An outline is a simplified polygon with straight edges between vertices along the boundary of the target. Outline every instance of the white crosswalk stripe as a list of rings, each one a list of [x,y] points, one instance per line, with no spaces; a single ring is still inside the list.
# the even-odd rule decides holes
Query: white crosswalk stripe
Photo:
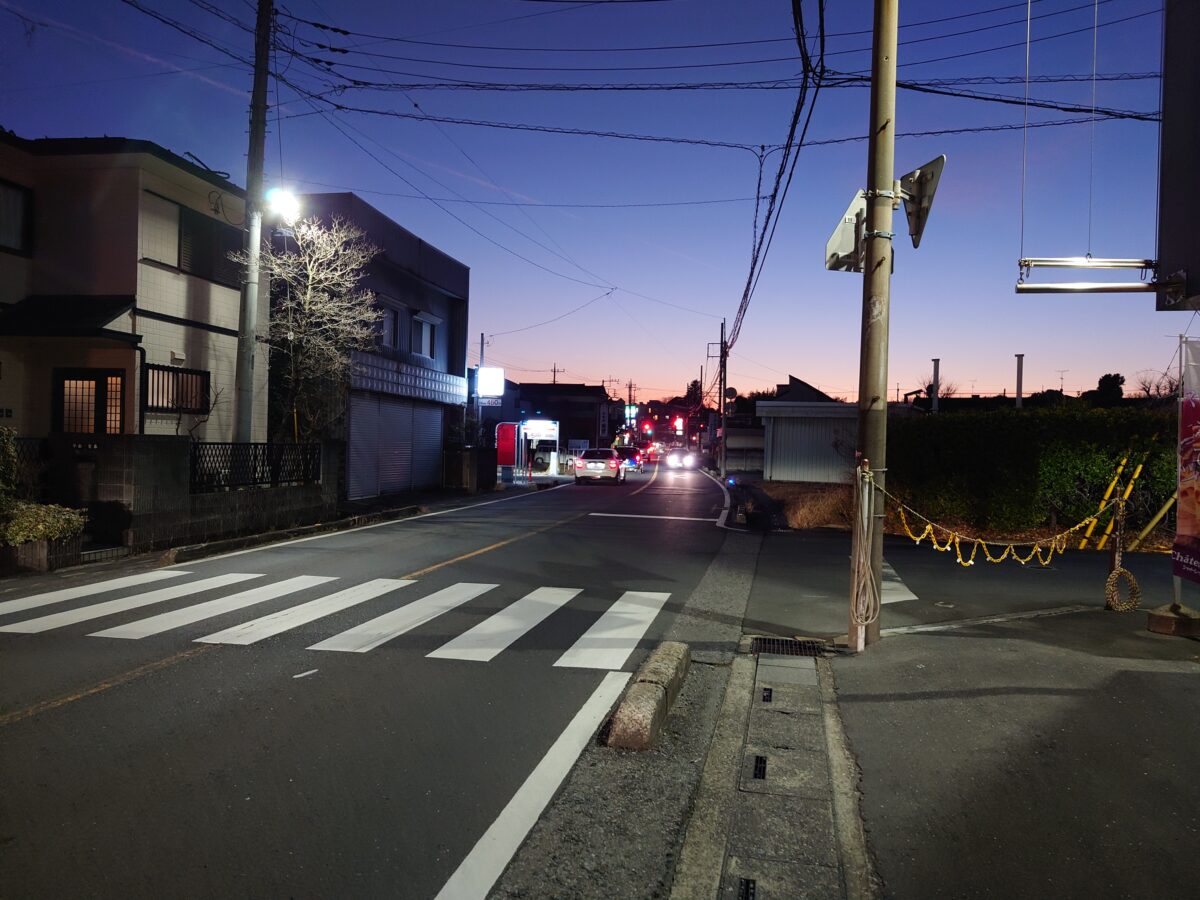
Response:
[[[184,584],[179,584],[144,593],[32,619],[0,626],[0,632],[37,633],[86,621],[227,586],[263,576],[257,574],[231,573]]]
[[[583,593],[582,588],[540,586],[489,614],[427,654],[428,658],[491,662]],[[553,663],[557,667],[620,670],[644,638],[671,595],[664,592],[626,591]],[[366,653],[501,586],[493,583],[458,582],[400,605],[311,645],[308,650]],[[201,643],[245,646],[273,637],[418,583],[414,580],[381,578],[356,584],[193,639]],[[135,640],[172,631],[340,580],[332,576],[295,575],[93,632],[89,636]],[[228,573],[174,584],[0,626],[0,633],[35,634],[211,592],[267,576],[245,573]],[[171,570],[141,574],[19,598],[0,604],[0,612],[14,612],[106,594],[192,573]]]
[[[274,636],[403,587],[414,584],[414,580],[394,579],[375,579],[318,599],[225,629],[196,640],[203,643],[246,645]]]
[[[96,632],[90,636],[129,639],[140,639],[270,600],[336,580],[332,577],[304,575],[257,587],[224,598],[220,598]]]
[[[541,587],[481,622],[466,632],[430,653],[428,657],[480,661],[489,661],[581,592],[582,589]]]
[[[308,649],[348,652],[367,652],[498,586],[498,584],[459,583],[436,592],[309,647]]]
[[[113,579],[108,581],[61,589],[12,600],[0,602],[0,615],[32,609],[93,595],[186,575],[191,573],[176,570],[168,571],[159,570]]]
[[[635,591],[626,591],[616,603],[555,662],[555,667],[564,667],[615,670],[622,668],[669,598],[670,593]]]

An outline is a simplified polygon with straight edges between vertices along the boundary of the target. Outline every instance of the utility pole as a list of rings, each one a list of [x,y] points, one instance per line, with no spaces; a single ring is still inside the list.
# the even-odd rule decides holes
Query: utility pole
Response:
[[[1060,394],[1065,396],[1064,389],[1064,377],[1066,373],[1070,371],[1069,369],[1064,369],[1055,371],[1060,375]]]
[[[1015,407],[1021,410],[1023,403],[1023,366],[1024,354],[1015,354],[1017,362],[1016,377],[1016,390]]]
[[[719,394],[720,414],[720,442],[719,449],[720,474],[723,484],[726,479],[727,418],[726,413],[727,360],[728,350],[726,339],[726,323],[722,318],[720,344]]]
[[[556,362],[552,364],[552,384],[557,384],[557,374],[558,370]]]
[[[898,30],[898,0],[874,0],[873,49],[867,179],[865,195],[867,214],[864,236],[863,301],[858,410],[858,460],[867,460],[877,486],[885,488],[887,423],[887,388],[890,288],[893,253],[893,211],[900,201],[894,176],[896,65]],[[881,510],[870,524],[870,579],[878,590],[882,584],[882,554],[884,517]],[[851,649],[858,650],[879,639],[879,617],[866,627],[857,624],[851,614],[848,635]],[[851,597],[852,604],[859,605],[859,597]]]
[[[241,296],[235,378],[236,412],[234,438],[236,442],[250,442],[252,438],[254,387],[254,364],[257,340],[256,326],[259,286],[259,260],[261,245],[263,186],[270,38],[274,11],[270,0],[258,0],[255,36],[255,59],[250,114],[250,133],[247,160],[245,215],[246,228],[244,249],[248,258]]]
[[[932,358],[933,368],[933,372],[931,394],[931,412],[935,413],[939,411],[940,388],[940,358]]]

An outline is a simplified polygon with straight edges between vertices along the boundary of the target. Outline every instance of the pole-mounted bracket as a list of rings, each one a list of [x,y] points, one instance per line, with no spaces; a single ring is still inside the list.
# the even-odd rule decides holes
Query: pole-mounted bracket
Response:
[[[891,240],[895,237],[894,232],[888,231],[865,230],[863,234],[863,238],[869,238],[878,237]]]

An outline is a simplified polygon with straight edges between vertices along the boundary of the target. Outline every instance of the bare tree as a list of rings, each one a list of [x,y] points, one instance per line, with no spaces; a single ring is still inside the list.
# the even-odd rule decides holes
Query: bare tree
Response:
[[[283,408],[290,411],[290,427],[283,429],[299,438],[312,439],[325,435],[344,413],[344,393],[353,351],[373,349],[377,342],[381,312],[375,305],[373,292],[358,287],[366,265],[380,250],[366,241],[363,230],[337,217],[326,226],[314,217],[296,223],[283,248],[265,247],[259,260],[263,276],[271,279],[273,289],[272,312],[267,340],[278,362],[272,362],[272,374],[276,376]],[[233,259],[244,264],[245,254],[234,254]]]
[[[939,377],[938,394],[939,398],[951,397],[957,394],[959,390],[959,386],[955,382],[947,380],[943,375]],[[931,397],[933,390],[933,377],[932,372],[919,381],[918,386],[923,392],[926,397]]]
[[[1136,375],[1136,385],[1139,393],[1146,398],[1158,400],[1176,397],[1179,390],[1179,382],[1177,376],[1165,371],[1143,370]]]

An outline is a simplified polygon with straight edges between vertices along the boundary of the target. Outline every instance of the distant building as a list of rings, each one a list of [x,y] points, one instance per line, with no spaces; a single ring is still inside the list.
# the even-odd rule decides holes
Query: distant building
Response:
[[[523,383],[519,385],[517,409],[518,421],[533,419],[546,419],[559,421],[559,446],[568,448],[572,442],[586,442],[589,447],[610,447],[615,437],[609,415],[611,402],[607,391],[603,386],[572,384]]]

